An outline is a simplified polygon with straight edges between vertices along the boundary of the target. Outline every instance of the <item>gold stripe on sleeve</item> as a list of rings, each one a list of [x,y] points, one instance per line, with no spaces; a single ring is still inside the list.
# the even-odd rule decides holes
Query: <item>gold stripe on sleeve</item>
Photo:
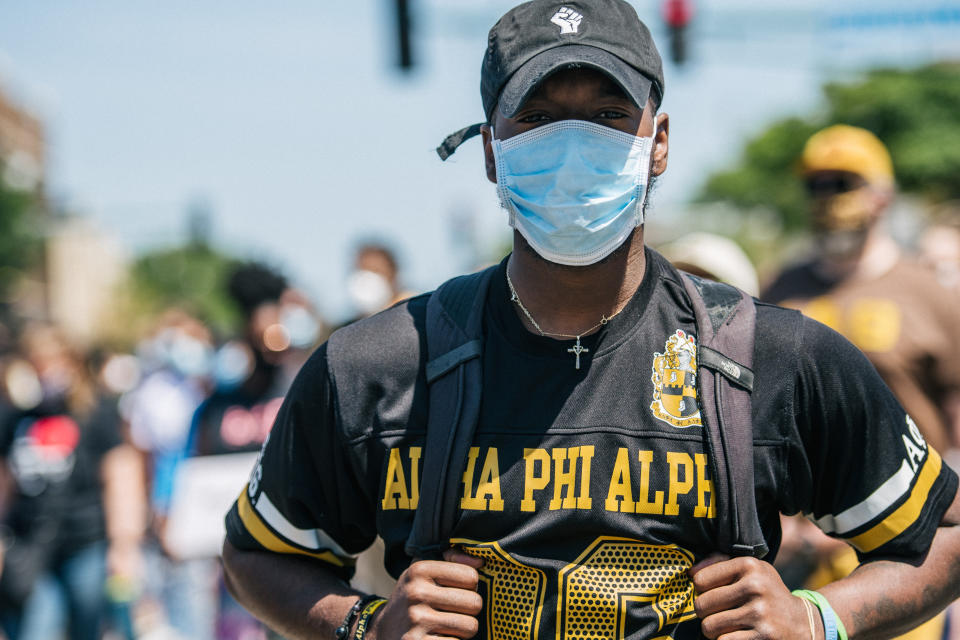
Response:
[[[258,543],[268,550],[280,553],[292,553],[305,555],[342,567],[347,566],[349,560],[337,556],[330,551],[316,552],[307,551],[290,545],[275,534],[263,523],[255,512],[249,500],[246,486],[237,500],[238,512],[243,525]]]
[[[923,467],[920,472],[908,499],[884,520],[865,532],[847,540],[861,552],[869,552],[879,547],[899,535],[915,522],[922,511],[931,488],[938,477],[942,466],[942,461],[939,455],[933,448],[928,446],[928,455]]]

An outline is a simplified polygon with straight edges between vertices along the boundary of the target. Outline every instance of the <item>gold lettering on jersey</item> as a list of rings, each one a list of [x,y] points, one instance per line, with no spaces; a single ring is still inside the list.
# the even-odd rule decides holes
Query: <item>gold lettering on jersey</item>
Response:
[[[605,505],[605,510],[614,512],[635,513],[635,504],[633,498],[628,448],[619,448],[610,482]]]
[[[553,474],[554,492],[553,498],[549,504],[549,510],[557,510],[561,508],[572,509],[576,506],[574,491],[576,479],[576,462],[578,458],[579,447],[567,448],[554,448],[551,453],[554,464]],[[566,496],[561,503],[561,495],[566,488]],[[567,464],[568,451],[571,456]]]
[[[577,501],[577,509],[592,509],[592,499],[590,495],[591,464],[595,449],[593,445],[580,446],[580,461],[581,465],[580,486],[580,492]]]
[[[669,468],[669,476],[668,501],[665,507],[664,514],[674,516],[679,515],[679,509],[678,496],[687,494],[692,490],[694,483],[693,461],[688,453],[682,452],[667,452],[666,457]],[[683,479],[679,476],[681,467],[683,471]]]
[[[549,510],[574,509],[588,510],[592,508],[592,499],[590,495],[590,475],[595,448],[592,444],[578,447],[543,449],[524,448],[524,496],[519,506],[522,512],[533,512],[537,509],[533,492],[545,490],[553,483],[552,497],[548,504]]]
[[[684,452],[665,452],[664,458],[656,458],[653,450],[638,450],[637,457],[640,465],[639,484],[634,484],[628,448],[619,448],[613,468],[604,505],[605,510],[615,512],[675,516],[680,515],[680,497],[689,494],[696,488],[697,502],[693,509],[693,516],[697,518],[716,518],[716,508],[713,500],[714,486],[709,476],[707,457],[704,453],[691,454]],[[661,490],[652,490],[651,485],[654,477],[667,478],[667,493],[668,499],[665,504],[665,492]]]
[[[696,518],[716,518],[714,483],[710,476],[707,454],[678,451],[657,452],[643,448],[634,453],[622,446],[617,451],[607,486],[599,489],[605,511],[647,515],[679,516],[682,510]],[[589,510],[593,508],[591,476],[596,450],[594,444],[574,447],[540,448],[523,448],[523,488],[519,508],[521,512],[534,513],[538,506],[551,510]],[[502,495],[501,483],[500,452],[496,447],[470,447],[462,477],[460,507],[465,510],[503,512],[508,506]],[[389,449],[380,510],[415,510],[420,500],[422,447]],[[909,464],[915,468],[924,460],[926,445],[918,431],[902,436]]]
[[[464,493],[460,503],[462,509],[475,510],[504,511],[504,502],[501,496],[499,465],[497,448],[492,447],[488,448],[480,475],[479,483],[476,492],[471,495],[474,473],[479,454],[479,447],[471,447],[468,454],[467,470],[463,474]]]
[[[697,494],[698,498],[697,505],[694,510],[694,518],[716,518],[716,506],[714,498],[714,485],[707,472],[707,455],[700,453],[694,454],[697,477]],[[706,499],[707,494],[710,496],[708,505]]]
[[[688,336],[683,330],[678,330],[666,340],[664,353],[654,353],[652,370],[653,398],[650,408],[654,417],[674,427],[683,428],[702,425],[701,417],[697,401],[697,350],[695,336]]]
[[[639,450],[638,455],[641,470],[639,493],[635,511],[640,514],[646,514],[659,515],[664,513],[664,495],[663,491],[655,491],[653,501],[649,500],[651,468],[653,460],[653,451],[649,450]]]
[[[399,448],[391,448],[388,459],[388,467],[386,477],[386,483],[381,504],[382,510],[405,509],[411,509],[410,500]]]
[[[594,452],[594,446],[585,447],[586,461],[583,466],[586,472],[586,479],[581,471],[580,496],[575,497],[578,472],[578,462],[581,458],[581,447],[559,448],[552,449],[554,494],[549,504],[549,510],[568,509],[591,509],[592,501],[589,496],[589,475],[590,461]]]
[[[544,490],[550,483],[550,457],[545,449],[537,448],[525,448],[523,453],[525,473],[524,486],[524,497],[521,502],[521,512],[534,512],[536,508],[536,503],[533,496],[533,491]]]
[[[419,485],[420,481],[419,468],[419,462],[421,455],[422,447],[411,447],[409,451],[409,456],[411,464],[411,471],[410,476],[411,480],[410,507],[411,510],[416,510],[419,502]]]
[[[471,494],[476,463],[479,456],[479,447],[471,447],[468,452],[467,466],[462,476],[463,489],[461,501],[461,508],[467,508],[464,503],[469,501]]]

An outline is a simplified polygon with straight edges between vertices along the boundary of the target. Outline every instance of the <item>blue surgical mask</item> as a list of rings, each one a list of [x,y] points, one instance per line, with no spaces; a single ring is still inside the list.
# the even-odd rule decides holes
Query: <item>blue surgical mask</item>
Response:
[[[643,221],[643,205],[649,181],[649,167],[653,138],[635,136],[604,126],[581,120],[567,120],[542,126],[506,140],[493,139],[492,145],[496,166],[498,192],[502,206],[509,211],[509,224],[521,233],[535,251],[546,260],[564,265],[583,266],[598,262],[618,248]]]

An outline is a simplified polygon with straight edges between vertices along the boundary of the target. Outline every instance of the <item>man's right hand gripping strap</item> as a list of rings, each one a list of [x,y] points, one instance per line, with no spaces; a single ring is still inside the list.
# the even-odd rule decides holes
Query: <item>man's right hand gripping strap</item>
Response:
[[[721,550],[735,556],[747,555],[762,558],[769,552],[761,531],[757,510],[754,480],[753,428],[751,406],[756,311],[753,298],[731,286],[683,274],[684,285],[693,305],[697,323],[699,392],[700,409],[707,441],[714,481],[714,499],[716,504],[718,545]]]

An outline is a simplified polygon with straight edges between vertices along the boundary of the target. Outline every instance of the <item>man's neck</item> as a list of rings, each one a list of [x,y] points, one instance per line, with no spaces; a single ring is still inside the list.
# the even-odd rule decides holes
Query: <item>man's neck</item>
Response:
[[[514,250],[508,265],[508,271],[520,301],[545,333],[576,335],[585,335],[588,329],[599,323],[603,317],[610,318],[623,309],[641,284],[646,270],[642,228],[637,228],[624,245],[600,263],[582,267],[569,267],[552,263],[536,255],[519,233],[514,232]],[[515,304],[517,314],[530,332],[538,332]]]

